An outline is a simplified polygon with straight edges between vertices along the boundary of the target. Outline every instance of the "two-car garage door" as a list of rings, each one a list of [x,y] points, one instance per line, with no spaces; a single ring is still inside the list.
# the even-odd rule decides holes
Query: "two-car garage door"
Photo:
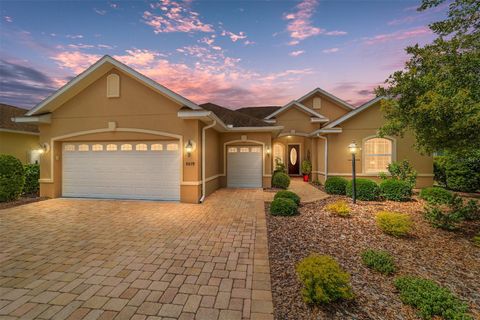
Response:
[[[138,142],[87,142],[63,143],[62,191],[64,197],[82,197],[132,199],[167,200],[180,201],[180,147],[178,141]]]

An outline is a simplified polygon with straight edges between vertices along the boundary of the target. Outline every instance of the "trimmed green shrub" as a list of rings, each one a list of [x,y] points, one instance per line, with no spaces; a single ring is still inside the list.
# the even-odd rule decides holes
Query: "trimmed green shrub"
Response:
[[[15,200],[21,195],[25,181],[25,174],[23,166],[21,162],[16,158],[10,155],[2,154],[0,156],[0,202]]]
[[[286,174],[282,172],[277,172],[273,175],[272,180],[272,187],[284,189],[287,189],[290,184],[290,177]]]
[[[325,191],[329,194],[341,195],[345,195],[346,191],[346,187],[348,183],[348,180],[344,178],[340,177],[330,177],[326,179],[325,184]]]
[[[404,160],[400,162],[393,162],[387,165],[387,169],[390,174],[392,180],[397,180],[404,181],[410,184],[411,188],[415,187],[416,183],[417,173],[409,162],[408,160]],[[381,173],[380,176],[383,180],[388,178],[385,173]]]
[[[303,285],[302,295],[305,302],[309,304],[326,304],[341,299],[353,299],[354,295],[350,283],[350,275],[342,270],[340,266],[332,257],[325,255],[312,254],[300,261],[296,268],[297,274]]]
[[[380,190],[378,185],[375,181],[361,178],[356,178],[356,198],[359,200],[369,201],[373,201],[378,199],[380,194]],[[346,189],[346,195],[352,198],[353,192],[353,184],[352,180],[347,183]]]
[[[472,152],[469,154],[463,154],[459,156],[447,155],[445,168],[446,172],[446,184],[448,189],[465,192],[474,192],[480,189],[480,149]]]
[[[298,208],[296,204],[292,199],[284,198],[278,198],[273,200],[270,206],[270,213],[273,215],[287,216],[291,216],[296,214]]]
[[[446,167],[447,157],[445,156],[435,156],[434,159],[433,166],[434,176],[434,180],[440,185],[445,187],[447,186]]]
[[[23,189],[23,194],[30,195],[37,195],[39,190],[40,167],[38,164],[37,164],[28,164],[24,166],[25,174],[25,183]]]
[[[430,203],[425,206],[424,216],[429,223],[434,227],[449,230],[454,230],[458,229],[459,223],[465,220],[476,220],[480,219],[480,209],[478,203],[473,200],[469,200],[466,204],[461,197],[455,194],[452,194],[448,203],[441,205],[437,203]]]
[[[343,217],[347,217],[351,215],[351,210],[347,203],[345,201],[341,200],[333,203],[329,204],[326,206],[326,210],[333,214],[338,215]]]
[[[438,187],[428,187],[421,190],[419,196],[426,201],[431,204],[446,204],[450,202],[453,195],[451,192],[445,189]]]
[[[275,194],[274,199],[283,198],[285,198],[293,200],[296,204],[298,207],[300,204],[300,197],[295,193],[291,191],[284,190],[280,190],[282,191],[279,191]]]
[[[410,231],[412,226],[412,222],[411,217],[407,214],[384,211],[376,213],[376,222],[378,226],[384,233],[397,237],[406,236]]]
[[[368,249],[363,251],[361,255],[363,263],[368,267],[383,274],[388,275],[394,273],[396,269],[394,261],[392,256],[386,251],[376,250],[372,249]]]
[[[430,280],[411,276],[405,276],[395,279],[394,284],[400,294],[400,298],[403,303],[413,306],[419,310],[419,315],[424,319],[432,319],[435,315],[444,319],[459,320],[474,320],[468,313],[468,305],[455,296],[448,288],[442,287]]]
[[[302,161],[301,170],[303,175],[310,175],[310,174],[312,170],[312,165],[310,161],[311,160],[306,159]]]
[[[411,200],[412,192],[412,187],[410,183],[405,181],[392,179],[388,179],[381,182],[379,188],[380,186],[380,192],[383,197],[388,200],[397,201],[407,201]]]
[[[276,158],[275,161],[275,166],[273,174],[274,174],[278,172],[287,173],[286,167],[284,163],[279,159],[281,158]]]

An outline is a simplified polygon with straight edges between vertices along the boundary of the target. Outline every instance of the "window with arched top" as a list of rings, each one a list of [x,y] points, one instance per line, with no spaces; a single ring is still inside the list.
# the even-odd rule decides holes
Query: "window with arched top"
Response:
[[[284,147],[282,144],[276,143],[273,147],[273,158],[275,162],[275,163],[279,162],[281,163],[285,163],[284,161],[284,157],[285,151]]]
[[[163,149],[163,145],[161,144],[152,144],[150,150],[155,151],[162,151]]]
[[[131,151],[132,149],[132,145],[130,144],[122,144],[121,147],[121,151]]]
[[[107,98],[116,98],[120,96],[120,78],[118,74],[113,73],[107,76]]]
[[[109,144],[106,146],[106,150],[109,151],[117,151],[117,145],[115,144]]]
[[[373,173],[386,172],[388,164],[390,164],[393,160],[393,153],[394,145],[393,140],[386,138],[373,137],[368,139],[364,140],[363,150],[364,158],[364,173]]]
[[[103,151],[103,145],[99,144],[94,144],[92,147],[92,151]]]
[[[78,151],[84,152],[85,151],[89,151],[89,145],[85,144],[80,144],[78,147]]]
[[[147,151],[148,149],[147,145],[145,144],[138,144],[135,146],[135,150],[138,151]]]

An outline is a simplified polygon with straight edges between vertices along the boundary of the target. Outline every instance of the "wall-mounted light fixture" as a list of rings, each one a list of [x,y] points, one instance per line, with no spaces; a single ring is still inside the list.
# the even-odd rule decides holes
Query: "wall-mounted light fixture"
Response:
[[[193,146],[194,147],[191,140],[188,140],[187,144],[185,146],[185,150],[187,154],[188,157],[190,157],[193,150]]]
[[[270,155],[271,151],[270,146],[266,146],[266,151],[267,155]]]
[[[49,144],[45,142],[40,145],[40,149],[38,149],[38,153],[42,154],[44,153],[48,153],[50,150],[50,146]]]

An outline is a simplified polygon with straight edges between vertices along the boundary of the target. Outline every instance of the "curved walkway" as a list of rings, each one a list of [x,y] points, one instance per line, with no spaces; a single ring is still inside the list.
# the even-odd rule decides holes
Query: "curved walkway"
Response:
[[[262,191],[222,189],[210,196],[203,205],[132,201],[56,199],[0,210],[0,318],[5,319],[145,319],[150,316],[165,318],[186,319],[273,319],[265,214]]]
[[[310,184],[311,183],[304,182],[302,178],[291,178],[290,186],[289,186],[288,190],[292,191],[299,195],[302,203],[312,202],[324,199],[330,196],[329,195],[315,187]],[[265,201],[272,201],[275,193],[269,191],[264,193],[264,197]]]

